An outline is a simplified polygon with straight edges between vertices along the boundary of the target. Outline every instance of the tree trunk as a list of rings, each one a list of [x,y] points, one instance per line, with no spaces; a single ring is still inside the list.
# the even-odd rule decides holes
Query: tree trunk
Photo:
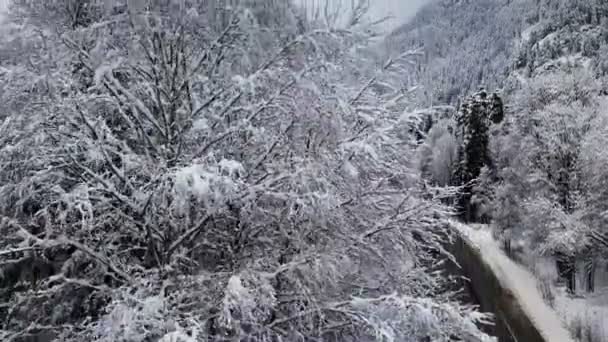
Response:
[[[567,277],[568,281],[568,292],[572,294],[575,294],[576,290],[576,270],[574,265],[572,264],[569,268]]]
[[[586,261],[585,268],[587,280],[587,292],[592,293],[594,292],[595,288],[595,263],[593,259]]]
[[[511,241],[511,240],[510,236],[504,236],[503,239],[503,241],[505,252],[509,258],[512,258]]]
[[[570,293],[574,294],[576,290],[576,275],[575,260],[573,256],[569,256],[562,253],[556,253],[556,264],[558,272],[560,278],[565,279],[568,291]]]

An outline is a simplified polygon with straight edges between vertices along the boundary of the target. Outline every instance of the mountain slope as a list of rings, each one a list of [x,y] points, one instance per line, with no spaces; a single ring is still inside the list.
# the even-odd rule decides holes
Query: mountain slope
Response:
[[[530,19],[527,15],[531,6],[528,0],[479,0],[475,1],[434,1],[421,10],[412,21],[395,30],[387,41],[389,51],[399,51],[414,47],[423,47],[424,55],[416,76],[425,89],[425,100],[446,104],[455,102],[457,97],[471,92],[482,85],[491,89],[501,86],[513,65],[517,43]]]
[[[433,2],[426,6],[409,22],[396,29],[387,40],[388,50],[394,52],[419,47],[425,52],[416,71],[416,79],[424,88],[422,99],[431,103],[450,104],[456,102],[458,98],[483,86],[490,89],[512,85],[511,76],[525,75],[529,77],[535,72],[575,63],[595,68],[605,74],[608,66],[599,56],[606,53],[608,4],[601,0],[487,0],[448,1],[441,0]]]

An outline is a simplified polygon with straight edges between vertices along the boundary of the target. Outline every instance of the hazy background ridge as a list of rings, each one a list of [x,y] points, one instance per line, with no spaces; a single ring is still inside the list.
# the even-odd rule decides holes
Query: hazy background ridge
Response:
[[[384,23],[384,29],[391,30],[402,24],[412,17],[422,6],[424,4],[429,2],[431,0],[370,0],[370,15],[372,20],[377,20],[389,16],[393,18]],[[351,5],[352,0],[294,0],[297,4],[304,5],[308,7],[319,7],[323,8],[328,1],[333,6],[336,8],[340,8],[342,13],[347,16],[349,12],[344,10]]]

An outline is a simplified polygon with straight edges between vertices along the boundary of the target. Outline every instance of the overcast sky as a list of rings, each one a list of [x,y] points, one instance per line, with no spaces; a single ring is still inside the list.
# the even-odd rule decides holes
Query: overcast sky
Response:
[[[426,0],[371,0],[372,6],[371,10],[374,17],[379,18],[389,15],[395,17],[388,25],[393,28],[403,23],[412,16],[413,16]]]
[[[422,5],[429,0],[370,0],[370,15],[375,19],[379,19],[388,16],[394,17],[390,21],[385,24],[385,28],[392,29],[401,24],[413,16]],[[321,6],[327,2],[335,6],[339,6],[342,2],[342,9],[346,8],[350,5],[352,0],[294,0],[298,3],[311,5],[317,6]],[[342,13],[347,14],[345,11],[341,11]]]

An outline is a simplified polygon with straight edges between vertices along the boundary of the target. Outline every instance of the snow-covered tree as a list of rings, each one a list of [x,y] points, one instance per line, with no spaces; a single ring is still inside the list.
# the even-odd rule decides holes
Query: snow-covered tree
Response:
[[[457,165],[454,170],[452,181],[453,185],[463,186],[463,193],[459,199],[459,205],[463,213],[463,218],[468,222],[476,217],[478,209],[472,202],[475,185],[484,167],[493,170],[491,155],[489,149],[490,128],[492,123],[501,123],[504,114],[502,101],[496,93],[490,96],[482,89],[464,102],[461,106],[456,117],[457,125],[455,133],[459,142]]]
[[[536,77],[526,84],[511,97],[514,117],[507,134],[496,137],[497,141],[493,145],[496,157],[499,182],[496,188],[495,225],[498,230],[510,230],[515,237],[522,238],[532,243],[539,253],[545,253],[559,256],[558,266],[565,271],[564,276],[570,280],[570,290],[574,291],[574,260],[580,255],[586,254],[591,246],[592,230],[583,214],[586,210],[586,197],[593,193],[588,186],[592,187],[589,176],[584,176],[582,158],[587,148],[583,143],[589,134],[598,111],[597,96],[602,85],[585,71],[575,74],[556,72]]]
[[[420,167],[423,176],[433,184],[440,186],[449,186],[451,181],[453,172],[457,162],[458,142],[454,134],[456,124],[453,118],[449,117],[438,120],[431,128],[424,139],[422,145],[418,148]]]
[[[411,52],[380,64],[369,59],[370,27],[355,10],[347,28],[334,28],[306,20],[290,2],[236,1],[229,6],[211,1],[152,1],[62,2],[13,1],[12,8],[15,41],[22,57],[4,65],[0,77],[20,81],[2,89],[1,97],[12,100],[22,88],[31,94],[11,103],[0,130],[9,134],[0,136],[0,207],[2,240],[0,254],[1,340],[10,341],[33,335],[54,337],[63,341],[91,341],[328,340],[445,340],[472,335],[484,337],[474,323],[486,318],[471,307],[458,304],[443,285],[449,279],[427,270],[425,266],[441,248],[446,229],[441,220],[451,211],[440,203],[441,193],[422,191],[413,163],[415,140],[409,132],[408,104],[399,82]],[[42,49],[20,48],[19,39],[31,45]]]

